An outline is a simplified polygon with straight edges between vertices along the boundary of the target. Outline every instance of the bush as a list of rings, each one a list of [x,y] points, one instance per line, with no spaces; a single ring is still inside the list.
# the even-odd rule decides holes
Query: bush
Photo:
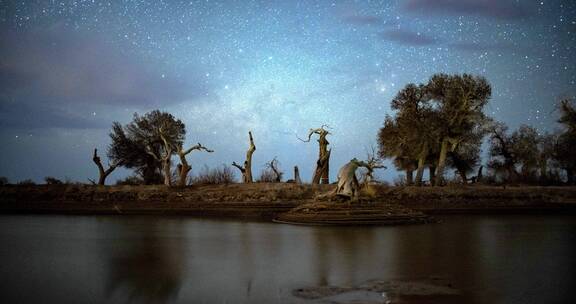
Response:
[[[224,165],[216,168],[210,169],[206,164],[197,176],[191,178],[190,183],[193,184],[224,184],[235,183],[236,179],[234,172],[230,166]]]
[[[48,176],[44,178],[46,184],[49,185],[62,185],[63,183],[62,181],[56,178]]]
[[[265,169],[261,171],[260,176],[256,181],[258,182],[265,183],[271,183],[276,182],[276,174],[270,169]]]
[[[9,182],[8,178],[4,177],[0,177],[0,185],[8,185],[9,183]]]
[[[26,180],[23,180],[17,183],[17,185],[22,185],[27,186],[32,185],[36,185],[36,184],[33,180],[29,179],[24,179]]]
[[[142,178],[138,176],[134,175],[132,175],[125,178],[126,179],[121,179],[116,181],[116,185],[140,185],[144,184],[144,182]]]

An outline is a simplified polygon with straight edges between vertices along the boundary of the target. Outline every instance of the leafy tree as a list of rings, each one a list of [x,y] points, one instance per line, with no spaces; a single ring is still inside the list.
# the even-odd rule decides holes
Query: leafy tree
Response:
[[[480,150],[483,139],[487,132],[483,125],[478,125],[464,136],[462,140],[453,152],[448,152],[447,165],[455,169],[464,184],[468,183],[468,174],[474,171],[480,162]]]
[[[507,177],[507,181],[511,181],[515,179],[518,174],[516,170],[516,166],[519,161],[513,147],[513,144],[511,138],[507,133],[508,128],[504,123],[498,122],[491,127],[490,138],[490,160],[488,166],[498,172],[506,172]]]
[[[512,147],[518,159],[518,162],[520,166],[521,173],[525,180],[533,178],[535,171],[538,167],[538,163],[540,151],[539,150],[540,136],[534,127],[523,125],[511,135]]]
[[[438,112],[438,124],[437,135],[441,146],[436,171],[436,177],[435,184],[440,185],[444,182],[444,172],[448,152],[453,152],[475,126],[476,125],[485,121],[486,117],[482,111],[483,107],[488,101],[491,95],[491,86],[485,78],[480,76],[473,76],[468,74],[458,75],[436,74],[431,78],[426,86],[426,93],[433,103]]]
[[[571,100],[566,99],[561,101],[560,105],[561,115],[558,121],[560,123],[564,126],[564,132],[559,135],[556,145],[554,158],[556,159],[559,167],[566,171],[567,183],[571,185],[575,183],[574,175],[576,171],[576,147],[576,110]]]
[[[395,97],[392,101],[391,108],[397,111],[396,120],[397,125],[403,138],[404,149],[405,155],[400,155],[402,159],[395,162],[396,166],[405,169],[407,173],[407,183],[412,184],[412,174],[409,170],[415,165],[417,169],[415,184],[421,185],[427,157],[428,158],[436,144],[435,132],[436,128],[436,113],[432,108],[426,97],[425,87],[422,85],[417,85],[410,83],[403,88]]]
[[[389,116],[385,118],[384,126],[380,130],[378,134],[379,156],[383,158],[394,158],[394,164],[399,171],[406,171],[407,181],[408,185],[412,184],[413,178],[413,173],[417,166],[417,162],[413,156],[414,153],[412,149],[413,148],[404,128],[404,131],[399,125],[396,120]]]
[[[158,169],[162,170],[165,185],[171,185],[171,158],[183,144],[185,133],[185,125],[179,120],[175,119],[172,114],[155,110],[141,116],[135,114],[132,122],[123,127],[117,121],[113,125],[113,130],[111,134],[112,143],[109,150],[109,157],[116,163],[120,163],[129,168],[136,168],[141,171],[146,184],[152,181]]]

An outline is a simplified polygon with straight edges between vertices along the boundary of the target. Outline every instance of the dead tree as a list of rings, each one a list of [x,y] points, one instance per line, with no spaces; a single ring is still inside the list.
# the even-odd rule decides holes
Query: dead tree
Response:
[[[182,187],[186,185],[187,178],[191,168],[186,159],[186,155],[190,153],[195,150],[199,150],[199,151],[203,150],[209,153],[215,152],[207,148],[198,143],[198,144],[184,151],[181,145],[177,153],[179,157],[180,161],[177,168],[178,173],[179,177],[179,181],[178,185]]]
[[[346,164],[339,170],[338,175],[338,184],[336,190],[336,195],[341,197],[348,198],[353,200],[357,199],[359,192],[361,187],[356,176],[356,171],[359,167],[363,167],[369,170],[366,176],[367,181],[371,179],[373,171],[378,168],[385,168],[377,159],[371,158],[367,161],[359,161],[355,158]]]
[[[97,154],[97,149],[94,149],[94,152],[92,160],[97,166],[99,170],[99,174],[98,185],[105,185],[105,180],[109,174],[110,174],[117,168],[119,164],[108,164],[109,168],[105,170],[101,162],[100,158]]]
[[[360,165],[360,161],[354,158],[340,169],[337,176],[338,182],[336,190],[336,195],[342,197],[352,199],[356,199],[360,190],[360,186],[355,173],[357,169]]]
[[[279,164],[275,156],[274,159],[267,163],[266,162],[266,167],[271,170],[274,174],[275,175],[274,182],[281,182],[282,176],[283,176],[283,172],[280,171],[278,167],[278,163]]]
[[[234,162],[231,164],[240,170],[242,175],[242,179],[243,183],[252,183],[253,181],[251,166],[252,160],[252,156],[256,148],[254,144],[253,137],[251,131],[249,131],[249,136],[250,144],[249,148],[246,153],[246,159],[243,167]]]
[[[328,148],[329,143],[326,138],[327,135],[332,134],[324,128],[328,127],[327,125],[323,125],[319,128],[315,129],[310,129],[308,135],[308,139],[306,140],[299,139],[304,142],[310,142],[312,134],[318,134],[319,136],[318,143],[319,141],[319,156],[317,162],[316,167],[312,181],[313,184],[329,184],[329,160],[331,152]]]
[[[301,181],[301,179],[299,174],[299,170],[298,166],[294,166],[294,183],[299,184],[303,183]]]
[[[373,178],[373,173],[375,169],[386,169],[387,167],[382,164],[382,160],[380,158],[376,157],[376,151],[374,147],[372,147],[372,151],[367,154],[367,160],[364,162],[359,162],[361,167],[363,167],[367,169],[363,182],[364,186],[368,186],[372,180]]]

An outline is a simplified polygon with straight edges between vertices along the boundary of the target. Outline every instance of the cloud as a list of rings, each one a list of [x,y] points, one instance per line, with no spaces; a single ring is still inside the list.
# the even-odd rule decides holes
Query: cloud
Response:
[[[507,0],[407,0],[400,8],[406,12],[428,14],[457,15],[472,15],[481,16],[498,19],[521,19],[529,16],[529,12],[526,6],[515,1]]]
[[[412,46],[423,46],[432,45],[437,43],[437,39],[430,37],[420,33],[406,30],[398,29],[393,30],[388,30],[381,33],[381,37],[386,40],[405,45]]]
[[[92,122],[73,119],[75,112],[84,111],[89,107],[97,107],[112,111],[117,107],[147,109],[155,107],[164,107],[186,101],[196,100],[204,96],[210,89],[199,77],[191,76],[179,78],[170,75],[163,64],[149,60],[128,51],[133,49],[109,42],[96,33],[65,30],[56,28],[22,31],[0,31],[0,114],[11,122],[6,122],[2,125],[39,127],[46,126],[72,127],[73,128],[93,126]],[[65,117],[60,113],[68,112]],[[23,117],[35,118],[30,120]]]
[[[58,128],[78,129],[97,128],[107,128],[112,123],[99,120],[95,117],[87,118],[78,114],[68,112],[61,109],[55,108],[45,105],[41,105],[37,104],[33,105],[22,103],[0,103],[0,127],[4,128],[25,129]]]

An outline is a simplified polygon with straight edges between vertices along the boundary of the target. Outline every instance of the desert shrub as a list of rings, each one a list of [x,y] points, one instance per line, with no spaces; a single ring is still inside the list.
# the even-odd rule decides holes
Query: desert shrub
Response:
[[[143,179],[140,177],[135,175],[131,175],[123,179],[120,179],[116,181],[116,185],[140,185],[144,183]]]
[[[52,177],[48,176],[44,178],[46,184],[49,185],[62,185],[63,183],[62,181],[54,177]]]
[[[236,179],[234,172],[230,166],[224,165],[214,168],[209,168],[206,164],[201,171],[195,176],[190,179],[190,184],[225,184],[234,183]]]
[[[8,178],[4,177],[0,177],[0,185],[8,185],[9,183],[9,182]]]
[[[30,185],[34,185],[36,184],[33,180],[29,179],[25,179],[25,180],[20,181],[16,184],[21,185],[26,185],[26,186]]]
[[[258,182],[265,183],[269,183],[276,182],[276,176],[272,170],[270,169],[265,169],[263,170],[262,170],[259,177],[256,181]]]

